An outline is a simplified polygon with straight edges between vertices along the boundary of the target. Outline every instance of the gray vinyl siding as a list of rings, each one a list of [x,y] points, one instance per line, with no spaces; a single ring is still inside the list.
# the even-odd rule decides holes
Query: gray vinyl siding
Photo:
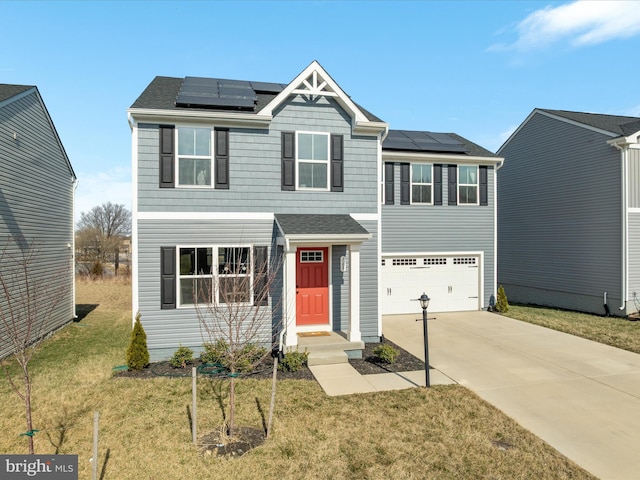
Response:
[[[21,252],[36,251],[36,257],[29,276],[60,295],[60,299],[46,328],[46,332],[54,331],[72,320],[75,312],[73,293],[73,236],[73,185],[74,177],[43,104],[36,91],[0,107],[0,226],[0,243],[2,248],[8,247],[17,258],[23,258]],[[7,339],[0,335],[0,359],[8,354],[9,348]],[[0,302],[2,308],[6,307],[3,298]],[[1,268],[6,275],[6,264]],[[12,139],[15,131],[17,139]]]
[[[295,213],[377,213],[377,138],[351,135],[351,120],[333,100],[320,100],[310,106],[297,97],[288,101],[276,111],[269,130],[232,128],[229,132],[229,176],[230,186],[228,190],[181,188],[159,188],[158,167],[159,132],[158,125],[140,124],[138,128],[138,211],[143,212],[164,212],[187,211],[199,212],[218,211]],[[344,192],[281,191],[281,131],[302,131],[325,132],[344,135]]]
[[[628,225],[629,230],[628,235],[628,276],[629,280],[628,289],[628,295],[629,301],[627,305],[627,314],[640,311],[640,212],[636,213],[635,212],[628,215],[629,220]]]
[[[628,208],[640,208],[640,150],[630,149],[627,151],[628,159],[628,176],[629,180],[628,197]]]
[[[494,189],[495,167],[488,167],[488,205],[447,205],[448,170],[445,164],[442,169],[443,205],[400,205],[400,167],[397,163],[394,167],[395,188],[394,197],[394,205],[382,205],[382,253],[419,253],[458,252],[484,252],[483,274],[484,290],[483,307],[488,306],[491,295],[495,295],[494,275],[495,259],[495,193]]]
[[[138,222],[139,300],[139,309],[143,326],[147,335],[148,347],[153,360],[165,359],[171,356],[179,344],[198,351],[204,342],[209,341],[207,335],[203,335],[195,308],[186,306],[168,310],[161,310],[160,287],[160,247],[187,246],[228,246],[251,245],[272,247],[273,237],[273,220],[254,220],[248,221],[232,220],[204,221],[182,220],[142,220]],[[270,325],[266,323],[260,338],[265,343],[270,344]],[[270,298],[269,306],[264,308],[271,309],[279,300]]]
[[[539,114],[535,114],[499,152],[506,160],[498,173],[498,283],[504,285],[509,301],[553,306],[604,314],[603,295],[606,291],[611,312],[617,313],[621,297],[621,237],[622,233],[620,152],[605,142],[611,137]]]
[[[379,342],[381,333],[383,333],[378,331],[378,284],[379,258],[377,245],[378,245],[378,235],[377,222],[373,221],[361,221],[362,226],[370,233],[372,234],[372,238],[364,242],[361,247],[360,254],[360,261],[361,265],[360,274],[360,326],[362,339],[366,342]]]

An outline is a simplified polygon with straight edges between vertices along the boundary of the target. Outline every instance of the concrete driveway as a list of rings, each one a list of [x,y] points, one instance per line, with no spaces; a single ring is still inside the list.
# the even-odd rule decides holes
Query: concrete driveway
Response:
[[[585,469],[602,479],[640,480],[640,355],[487,312],[429,313],[429,353],[431,366],[462,385],[466,386]],[[423,360],[422,323],[414,321],[422,314],[386,317],[382,318],[384,336]]]

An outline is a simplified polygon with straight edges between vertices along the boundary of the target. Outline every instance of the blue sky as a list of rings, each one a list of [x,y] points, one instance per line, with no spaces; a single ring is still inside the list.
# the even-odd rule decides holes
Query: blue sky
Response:
[[[201,76],[287,83],[316,59],[357,103],[389,123],[391,128],[457,133],[494,152],[535,107],[640,116],[640,96],[636,85],[640,69],[637,57],[640,51],[640,7],[634,1],[363,1],[264,1],[128,2],[124,1],[18,2],[1,0],[3,47],[0,51],[0,82],[38,86],[80,181],[76,197],[77,214],[107,201],[131,206],[131,139],[125,111],[155,76]]]

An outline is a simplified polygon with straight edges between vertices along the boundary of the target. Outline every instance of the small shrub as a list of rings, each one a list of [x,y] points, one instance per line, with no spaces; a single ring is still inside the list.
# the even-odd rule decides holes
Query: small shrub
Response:
[[[181,345],[176,351],[172,357],[169,362],[172,367],[177,368],[185,368],[187,364],[192,363],[193,359],[193,350],[187,347]]]
[[[502,285],[498,288],[495,310],[500,313],[505,313],[509,310],[509,306],[506,294],[504,289]]]
[[[141,314],[138,312],[136,316],[134,327],[132,331],[131,338],[126,354],[126,359],[129,370],[140,370],[149,365],[149,361],[150,359],[146,339],[146,334],[143,328],[140,320]]]
[[[218,339],[213,343],[206,343],[203,345],[204,349],[200,356],[201,362],[209,364],[220,364],[224,365],[225,361],[228,357],[229,347],[226,341],[222,339]]]
[[[382,344],[374,348],[373,352],[377,359],[384,363],[391,364],[395,363],[400,353],[398,349],[388,344]]]
[[[231,351],[229,344],[223,339],[219,339],[212,343],[205,343],[203,346],[205,351],[201,354],[200,359],[203,363],[223,365],[225,368],[230,369],[232,355],[236,357],[236,371],[243,373],[251,372],[254,368],[267,354],[268,350],[258,345],[251,343],[245,345],[239,348],[235,353]]]
[[[308,357],[310,353],[305,350],[304,352],[300,352],[296,350],[297,351],[292,351],[285,354],[282,360],[278,365],[278,370],[283,371],[292,372],[296,372],[300,370],[303,366],[307,365]]]
[[[93,265],[91,268],[91,275],[95,277],[102,277],[104,273],[104,266],[100,260],[97,260]]]

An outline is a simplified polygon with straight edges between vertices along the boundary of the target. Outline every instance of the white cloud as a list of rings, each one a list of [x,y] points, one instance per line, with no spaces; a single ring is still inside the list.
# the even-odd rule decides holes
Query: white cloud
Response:
[[[597,44],[618,38],[626,38],[640,34],[640,6],[636,1],[620,0],[601,1],[597,0],[580,0],[556,7],[547,7],[533,12],[517,25],[518,40],[508,45],[501,44],[493,45],[489,50],[519,50],[523,51],[543,48],[561,41],[566,41],[570,44],[577,47]]]
[[[81,212],[87,212],[96,206],[109,202],[116,204],[124,204],[127,209],[131,211],[131,194],[132,190],[130,169],[118,167],[104,172],[93,172],[84,174],[78,173],[79,182],[75,197],[75,221],[79,220]]]

